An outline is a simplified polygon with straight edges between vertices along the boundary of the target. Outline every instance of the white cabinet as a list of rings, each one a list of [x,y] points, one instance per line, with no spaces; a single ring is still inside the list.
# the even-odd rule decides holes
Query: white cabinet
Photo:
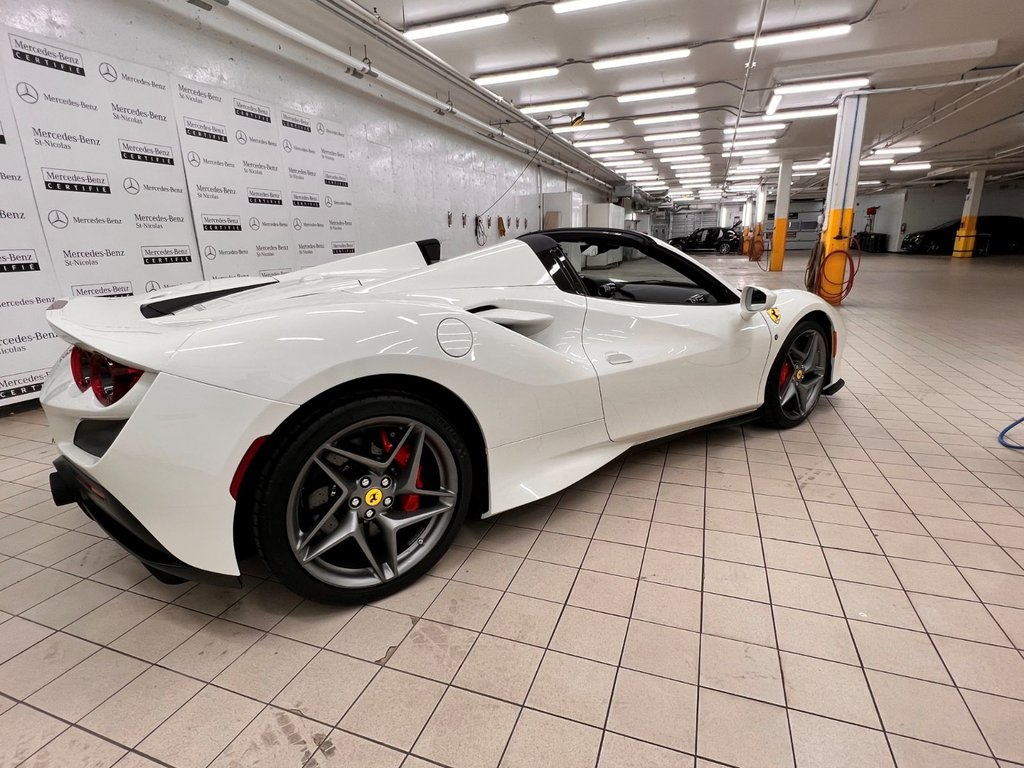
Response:
[[[544,193],[542,197],[543,213],[543,229],[580,227],[584,226],[582,193],[577,192],[560,192],[556,193]]]
[[[624,228],[625,218],[625,208],[616,204],[589,204],[587,207],[587,227],[611,228],[620,229]]]

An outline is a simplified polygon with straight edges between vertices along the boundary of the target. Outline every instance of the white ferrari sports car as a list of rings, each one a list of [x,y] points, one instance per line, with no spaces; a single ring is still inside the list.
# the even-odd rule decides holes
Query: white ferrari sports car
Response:
[[[54,303],[46,317],[71,348],[54,367],[41,394],[59,453],[50,483],[56,504],[74,502],[162,579],[239,583],[239,556],[256,550],[279,581],[307,598],[338,602],[368,601],[393,593],[433,567],[468,516],[489,517],[561,491],[637,444],[724,420],[754,417],[782,429],[802,423],[821,398],[838,390],[843,326],[834,309],[810,293],[794,290],[733,289],[689,256],[650,236],[618,230],[562,229],[531,234],[439,262],[437,241],[413,242],[281,276],[217,280],[126,298],[87,297]]]

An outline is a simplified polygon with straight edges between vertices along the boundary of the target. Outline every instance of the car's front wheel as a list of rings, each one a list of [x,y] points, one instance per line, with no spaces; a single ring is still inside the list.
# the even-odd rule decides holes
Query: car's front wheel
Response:
[[[728,242],[723,242],[718,245],[717,250],[720,254],[728,254],[732,252],[732,245]]]
[[[762,421],[777,428],[789,428],[797,426],[807,418],[819,402],[828,374],[828,346],[822,327],[815,322],[806,321],[799,323],[787,339],[770,371],[765,391],[765,401],[761,413]]]
[[[263,465],[255,493],[254,527],[257,545],[268,567],[287,587],[309,599],[338,603],[367,602],[395,593],[430,569],[447,550],[466,516],[471,495],[472,472],[468,446],[456,427],[432,404],[399,392],[365,396],[335,406],[313,411],[279,437]]]

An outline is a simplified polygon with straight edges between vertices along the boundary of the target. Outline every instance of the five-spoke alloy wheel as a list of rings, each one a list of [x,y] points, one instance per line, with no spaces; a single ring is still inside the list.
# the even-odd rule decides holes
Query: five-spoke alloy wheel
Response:
[[[829,347],[821,327],[816,323],[804,321],[798,324],[785,343],[769,374],[765,392],[765,401],[761,417],[770,425],[780,428],[789,428],[802,423],[817,405],[828,376]]]
[[[431,404],[399,394],[361,398],[310,419],[277,447],[281,457],[272,458],[256,495],[256,539],[270,569],[290,588],[313,599],[335,602],[355,602],[376,599],[399,590],[433,566],[448,547],[466,514],[471,476],[467,446],[454,426]]]

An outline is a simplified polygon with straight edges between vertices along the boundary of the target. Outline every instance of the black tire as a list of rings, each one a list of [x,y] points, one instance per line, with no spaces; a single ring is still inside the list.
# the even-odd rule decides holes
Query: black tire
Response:
[[[271,572],[289,589],[310,600],[336,604],[364,603],[380,599],[399,591],[431,569],[448,549],[466,517],[472,496],[472,464],[467,443],[453,424],[431,403],[407,393],[395,391],[361,395],[340,404],[314,409],[275,438],[254,486],[252,520],[257,550]],[[331,438],[351,426],[362,422],[396,417],[413,420],[428,428],[445,443],[454,461],[458,489],[453,511],[432,547],[409,570],[380,583],[363,587],[342,587],[320,580],[301,564],[289,538],[289,519],[294,488],[311,460]]]
[[[718,245],[717,250],[719,253],[724,255],[732,252],[733,248],[731,244],[727,242],[723,242]]]
[[[804,422],[820,401],[821,392],[827,380],[830,356],[830,346],[825,332],[819,324],[811,321],[803,321],[796,326],[787,338],[770,370],[764,392],[765,400],[759,415],[760,421],[768,426],[780,429],[787,429],[795,427]],[[795,343],[804,339],[811,332],[817,335],[824,354],[823,370],[819,374],[822,378],[812,403],[803,413],[795,414],[792,409],[783,406],[783,385],[789,383],[789,377],[796,374],[791,370],[786,373],[787,377],[783,382],[784,370]]]

